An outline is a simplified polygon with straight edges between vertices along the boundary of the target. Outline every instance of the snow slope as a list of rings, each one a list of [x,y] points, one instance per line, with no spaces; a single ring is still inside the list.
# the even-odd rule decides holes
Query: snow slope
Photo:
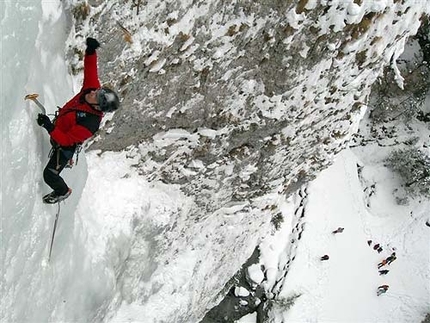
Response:
[[[305,229],[294,254],[286,255],[281,251],[279,237],[275,236],[262,243],[263,265],[271,269],[286,257],[295,257],[279,295],[280,299],[287,299],[296,295],[301,295],[287,312],[279,300],[274,302],[274,309],[270,312],[273,322],[289,321],[296,322],[420,322],[428,312],[430,304],[430,279],[428,234],[430,229],[425,223],[428,218],[429,201],[413,201],[408,207],[400,207],[395,204],[393,195],[383,191],[376,194],[373,198],[375,206],[370,208],[366,207],[365,193],[357,172],[357,164],[364,164],[351,150],[347,150],[338,155],[335,163],[308,185],[304,221]],[[369,164],[365,165],[369,177],[375,178],[377,185],[385,190],[395,187],[393,175]],[[390,270],[386,276],[379,276],[377,264],[390,255],[394,250],[398,258],[393,263],[382,268]],[[376,296],[377,287],[384,284],[391,286],[385,295]],[[383,249],[379,254],[373,247],[378,242]],[[339,226],[345,228],[342,233],[332,234]],[[327,254],[331,259],[321,262],[320,257]],[[284,235],[291,235],[292,221]]]

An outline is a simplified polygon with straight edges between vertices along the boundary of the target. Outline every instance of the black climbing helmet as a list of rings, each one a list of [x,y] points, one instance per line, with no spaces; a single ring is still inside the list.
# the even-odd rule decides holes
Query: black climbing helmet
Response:
[[[104,87],[103,87],[98,90],[97,94],[97,98],[99,106],[101,111],[106,112],[112,112],[118,109],[120,104],[118,95],[115,92],[108,88]]]

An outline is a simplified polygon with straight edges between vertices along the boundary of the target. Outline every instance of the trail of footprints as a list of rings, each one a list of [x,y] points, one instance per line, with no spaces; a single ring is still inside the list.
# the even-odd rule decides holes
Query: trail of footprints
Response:
[[[290,266],[294,260],[296,256],[296,252],[298,244],[297,242],[301,239],[305,226],[304,217],[305,219],[305,211],[308,198],[307,187],[305,187],[300,190],[298,194],[300,198],[299,206],[295,209],[292,221],[293,221],[293,228],[291,233],[289,242],[287,244],[283,253],[283,258],[281,258],[279,262],[278,267],[279,274],[273,287],[271,291],[272,295],[276,295],[282,290],[285,279],[289,271]]]

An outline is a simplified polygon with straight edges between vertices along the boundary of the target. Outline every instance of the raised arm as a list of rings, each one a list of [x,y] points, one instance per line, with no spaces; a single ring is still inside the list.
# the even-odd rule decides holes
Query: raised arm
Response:
[[[86,38],[86,43],[87,47],[85,52],[84,61],[84,76],[83,85],[82,89],[84,90],[90,88],[99,88],[101,85],[98,77],[97,60],[97,55],[96,50],[100,45],[98,41],[93,38]]]

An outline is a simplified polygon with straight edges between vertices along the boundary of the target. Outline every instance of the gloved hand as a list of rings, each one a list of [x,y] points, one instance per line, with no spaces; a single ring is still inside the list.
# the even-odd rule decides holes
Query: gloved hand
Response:
[[[100,44],[96,39],[89,37],[86,39],[86,43],[87,47],[86,50],[86,54],[91,55],[95,53],[96,49],[100,47]]]
[[[44,127],[48,132],[49,133],[54,129],[54,125],[53,124],[47,115],[39,113],[38,116],[37,121],[38,125]]]

